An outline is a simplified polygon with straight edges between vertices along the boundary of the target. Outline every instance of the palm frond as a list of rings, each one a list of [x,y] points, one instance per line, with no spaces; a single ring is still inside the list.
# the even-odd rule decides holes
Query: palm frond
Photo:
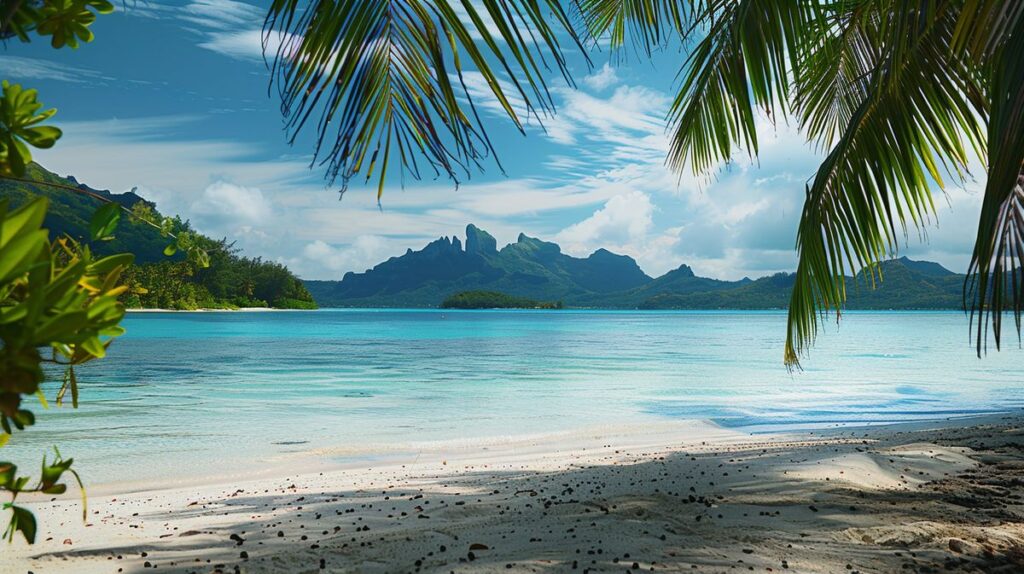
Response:
[[[869,0],[830,3],[821,8],[817,17],[808,21],[806,33],[807,43],[800,52],[800,60],[795,67],[796,74],[793,106],[800,118],[800,126],[808,140],[825,149],[831,148],[869,92],[871,72],[876,68],[882,55],[881,48],[875,43],[880,25],[878,12]]]
[[[970,154],[984,155],[985,143],[983,127],[987,112],[974,68],[959,58],[950,57],[950,45],[957,23],[957,2],[922,0],[909,7],[907,2],[876,3],[886,9],[875,18],[880,24],[872,43],[885,49],[872,75],[870,89],[808,187],[797,240],[800,261],[790,305],[785,360],[789,366],[799,366],[799,357],[813,341],[818,327],[817,313],[832,310],[838,313],[846,298],[844,278],[847,270],[865,269],[872,281],[877,275],[876,264],[897,250],[899,238],[911,226],[921,227],[933,211],[932,185],[944,186],[943,175],[965,178]]]
[[[507,117],[522,131],[527,116],[550,112],[554,105],[544,77],[551,67],[569,79],[562,43],[566,36],[579,46],[578,37],[558,0],[308,0],[273,0],[264,27],[264,49],[273,53],[273,77],[280,95],[291,143],[311,120],[315,122],[316,147],[313,160],[327,165],[328,181],[340,180],[343,190],[354,176],[378,177],[378,199],[393,156],[401,165],[402,173],[421,178],[425,167],[457,182],[483,166],[481,161],[495,154],[464,78],[467,71],[477,71]]]
[[[684,80],[668,115],[673,132],[667,163],[678,172],[688,166],[695,172],[701,172],[732,157],[734,146],[739,145],[754,157],[758,152],[756,121],[758,107],[771,118],[787,113],[792,79],[792,64],[798,60],[799,49],[817,3],[791,0],[708,0],[700,13],[695,16],[698,28],[706,29],[706,36],[696,45],[684,68]]]
[[[995,53],[990,84],[991,114],[988,129],[988,176],[978,229],[978,233],[965,287],[965,303],[970,306],[972,326],[979,357],[987,347],[988,331],[990,327],[997,349],[1001,347],[1002,321],[1005,311],[1012,310],[1018,337],[1021,331],[1021,318],[1024,305],[1024,57],[1024,18],[1017,18],[1005,44]]]
[[[675,0],[576,0],[575,4],[583,18],[586,29],[593,39],[607,38],[612,49],[622,48],[629,39],[635,47],[650,55],[653,50],[664,45],[674,37],[685,37],[692,26],[694,14],[701,10],[701,1],[686,3]]]
[[[1024,17],[1024,3],[1004,0],[963,0],[957,24],[951,43],[952,53],[968,55],[975,64],[984,65],[1001,50],[1006,40],[1019,23],[1020,18]]]

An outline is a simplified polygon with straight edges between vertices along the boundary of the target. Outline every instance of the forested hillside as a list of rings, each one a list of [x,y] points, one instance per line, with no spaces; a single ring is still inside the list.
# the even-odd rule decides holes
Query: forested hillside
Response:
[[[211,265],[204,267],[178,253],[170,256],[163,252],[169,240],[147,223],[124,213],[111,241],[91,242],[90,247],[100,254],[128,252],[135,254],[135,263],[125,275],[132,290],[121,299],[130,308],[157,308],[187,310],[205,308],[267,307],[284,308],[316,308],[313,298],[300,280],[281,264],[241,255],[228,239],[213,239],[194,232],[189,223],[178,218],[173,219],[172,233],[192,233],[194,242],[208,254]],[[41,194],[51,201],[45,224],[53,237],[66,235],[80,241],[88,239],[91,216],[103,203],[97,196],[116,202],[128,209],[145,207],[151,217],[162,218],[153,205],[132,192],[117,194],[89,188],[72,178],[62,178],[33,163],[28,168],[25,178],[57,185],[79,188],[88,193],[80,193],[52,185],[34,184],[0,179],[0,201],[8,200],[16,207]]]

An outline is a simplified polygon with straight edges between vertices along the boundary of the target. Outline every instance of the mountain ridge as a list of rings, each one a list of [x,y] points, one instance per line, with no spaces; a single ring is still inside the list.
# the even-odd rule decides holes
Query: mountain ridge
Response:
[[[465,247],[457,236],[438,238],[419,250],[407,249],[404,255],[390,258],[361,273],[347,272],[340,281],[303,281],[319,305],[326,307],[436,307],[453,294],[468,291],[489,291],[536,300],[562,301],[569,307],[622,309],[771,309],[787,307],[794,274],[780,273],[756,279],[724,280],[698,276],[686,263],[656,278],[646,274],[633,258],[600,248],[586,257],[573,257],[562,252],[560,245],[520,233],[516,241],[499,248],[494,237],[472,223],[466,226]],[[885,279],[878,288],[872,290],[870,279],[862,274],[847,278],[848,309],[960,309],[963,277],[933,262],[911,260],[905,257],[883,262],[879,269]]]

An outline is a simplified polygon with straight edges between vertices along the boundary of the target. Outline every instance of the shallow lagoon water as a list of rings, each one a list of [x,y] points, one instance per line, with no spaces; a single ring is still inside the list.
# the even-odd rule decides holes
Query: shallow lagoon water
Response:
[[[44,410],[33,404],[40,423],[5,447],[3,456],[34,468],[46,446],[57,443],[91,482],[159,480],[197,475],[211,476],[282,460],[296,453],[325,452],[333,462],[432,442],[480,440],[679,419],[709,419],[723,426],[760,430],[909,421],[1003,411],[1024,406],[1024,384],[1018,368],[1024,355],[1016,346],[979,360],[970,345],[965,315],[954,312],[867,312],[846,314],[840,327],[826,326],[801,373],[788,373],[781,362],[786,316],[779,312],[444,311],[437,310],[324,310],[312,312],[133,313],[124,321],[129,333],[113,345],[107,359],[81,369],[82,407]]]

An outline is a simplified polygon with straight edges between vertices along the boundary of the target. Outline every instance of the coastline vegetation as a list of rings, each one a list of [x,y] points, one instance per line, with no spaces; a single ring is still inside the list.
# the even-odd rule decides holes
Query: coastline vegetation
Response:
[[[236,250],[222,240],[216,243],[218,247],[210,251],[212,262],[210,268],[200,268],[187,261],[170,261],[130,266],[124,277],[131,290],[122,298],[127,309],[159,309],[182,310],[254,308],[301,309],[317,309],[316,304],[300,281],[284,265],[238,255]]]
[[[534,300],[522,297],[518,297],[495,291],[465,291],[451,295],[443,301],[440,307],[446,309],[564,309],[562,301],[548,302]]]
[[[81,241],[89,237],[93,212],[102,205],[114,205],[123,215],[115,232],[90,246],[98,256],[129,252],[135,256],[135,262],[124,271],[123,280],[129,288],[120,301],[129,309],[150,308],[182,310],[266,307],[285,309],[316,309],[316,303],[301,281],[282,264],[244,256],[226,239],[217,240],[197,233],[188,221],[160,214],[153,205],[132,192],[118,194],[92,189],[72,178],[63,178],[33,163],[26,166],[25,176],[38,183],[0,179],[0,199],[9,200],[13,208],[24,205],[42,196],[50,200],[44,225],[56,236],[66,236]],[[179,240],[170,246],[165,236],[152,226],[150,222],[157,222]],[[187,240],[187,248],[204,256],[193,257],[178,245]],[[94,196],[110,202],[105,204]]]

